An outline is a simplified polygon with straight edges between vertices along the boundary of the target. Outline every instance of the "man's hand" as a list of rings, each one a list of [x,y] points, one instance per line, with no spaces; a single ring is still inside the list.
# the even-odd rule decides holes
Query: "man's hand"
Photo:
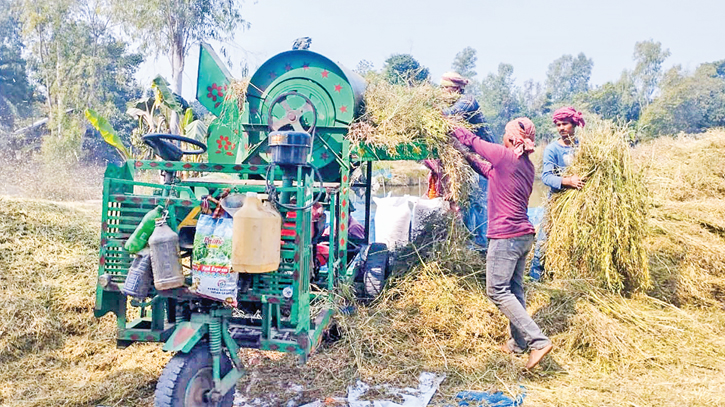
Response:
[[[586,181],[587,180],[576,175],[571,175],[573,176],[564,177],[562,180],[562,186],[563,186],[580,190],[584,185]]]

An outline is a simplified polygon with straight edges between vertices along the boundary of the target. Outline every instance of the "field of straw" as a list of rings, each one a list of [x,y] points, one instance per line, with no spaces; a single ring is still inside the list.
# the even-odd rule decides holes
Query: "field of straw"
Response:
[[[581,278],[558,278],[528,285],[529,309],[556,347],[533,372],[524,371],[525,357],[503,355],[497,348],[507,336],[507,321],[485,296],[483,285],[484,258],[465,249],[465,235],[453,220],[444,219],[404,252],[390,287],[372,304],[358,304],[355,314],[337,317],[340,339],[326,344],[302,367],[289,355],[249,350],[241,352],[250,370],[237,388],[245,397],[265,399],[270,406],[283,405],[294,396],[300,403],[345,394],[345,387],[359,378],[371,384],[389,383],[397,387],[416,385],[419,371],[443,372],[447,376],[431,404],[448,405],[459,390],[497,390],[509,394],[526,393],[524,406],[725,406],[725,259],[725,131],[713,131],[699,136],[660,139],[636,147],[632,153],[634,167],[640,172],[649,199],[645,244],[649,265],[651,288],[622,296]],[[123,350],[114,349],[114,321],[109,315],[97,321],[92,314],[97,256],[99,209],[85,204],[66,204],[2,197],[0,211],[0,406],[44,406],[149,405],[158,375],[169,357],[156,345],[135,345]],[[304,386],[301,396],[293,390],[294,384]]]
[[[99,320],[93,316],[94,292],[98,261],[98,244],[100,228],[100,209],[97,205],[56,203],[0,196],[0,322],[0,406],[41,406],[152,405],[149,397],[153,392],[157,378],[169,357],[156,346],[135,346],[121,350],[115,349],[115,320],[109,315]]]

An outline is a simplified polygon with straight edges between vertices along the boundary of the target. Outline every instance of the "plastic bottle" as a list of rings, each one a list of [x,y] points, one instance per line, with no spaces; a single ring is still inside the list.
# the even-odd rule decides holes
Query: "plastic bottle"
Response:
[[[151,251],[151,256],[153,272],[154,284],[157,290],[167,290],[180,287],[184,285],[185,279],[181,268],[181,264],[179,256],[179,236],[166,223],[165,219],[161,219],[156,222],[154,231],[148,241]]]
[[[149,249],[142,249],[132,263],[125,280],[121,292],[126,295],[141,299],[146,297],[153,283],[153,275],[151,263],[151,254]]]
[[[123,247],[130,253],[137,253],[145,247],[155,227],[155,221],[162,216],[163,208],[162,206],[158,206],[150,211],[143,217],[141,221]]]
[[[232,238],[232,267],[234,271],[245,273],[261,273],[274,271],[279,268],[281,256],[281,215],[271,206],[264,207],[255,192],[248,192],[243,206],[234,214],[233,221],[234,232]]]

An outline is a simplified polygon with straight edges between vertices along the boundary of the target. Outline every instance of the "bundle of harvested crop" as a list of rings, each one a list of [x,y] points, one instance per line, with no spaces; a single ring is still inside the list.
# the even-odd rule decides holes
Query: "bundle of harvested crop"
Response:
[[[642,291],[650,286],[646,246],[648,198],[641,173],[634,168],[629,147],[625,140],[626,131],[606,122],[589,123],[581,136],[580,146],[572,164],[566,171],[588,178],[582,190],[570,189],[554,194],[550,200],[547,227],[548,238],[545,258],[546,268],[558,277],[592,280],[597,286],[616,291]]]
[[[364,144],[378,148],[385,148],[393,158],[397,153],[396,147],[416,141],[424,141],[432,150],[437,151],[443,165],[443,173],[446,181],[447,193],[452,200],[459,202],[466,202],[473,173],[463,157],[451,144],[449,134],[455,127],[465,127],[474,131],[474,127],[461,117],[443,115],[442,111],[452,105],[456,97],[426,82],[409,86],[389,83],[382,75],[374,73],[366,77],[368,84],[364,97],[364,113],[350,126],[348,137],[355,145]]]

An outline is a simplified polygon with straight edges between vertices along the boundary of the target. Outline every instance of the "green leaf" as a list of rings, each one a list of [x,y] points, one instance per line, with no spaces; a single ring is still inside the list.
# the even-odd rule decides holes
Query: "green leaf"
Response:
[[[201,120],[194,120],[185,127],[185,133],[186,137],[192,138],[198,141],[202,142],[206,142],[207,137],[208,129],[207,125]]]
[[[181,125],[182,134],[186,134],[186,127],[191,123],[194,121],[192,108],[187,108],[182,122]]]
[[[100,132],[103,138],[107,143],[116,148],[125,161],[130,155],[116,132],[108,121],[108,120],[98,114],[98,113],[91,109],[86,109],[85,114],[90,123]]]
[[[171,109],[177,112],[180,116],[183,115],[183,110],[182,106],[178,103],[175,96],[168,86],[168,82],[160,75],[153,79],[152,83],[152,87],[157,93],[157,97],[160,97],[162,103]]]

